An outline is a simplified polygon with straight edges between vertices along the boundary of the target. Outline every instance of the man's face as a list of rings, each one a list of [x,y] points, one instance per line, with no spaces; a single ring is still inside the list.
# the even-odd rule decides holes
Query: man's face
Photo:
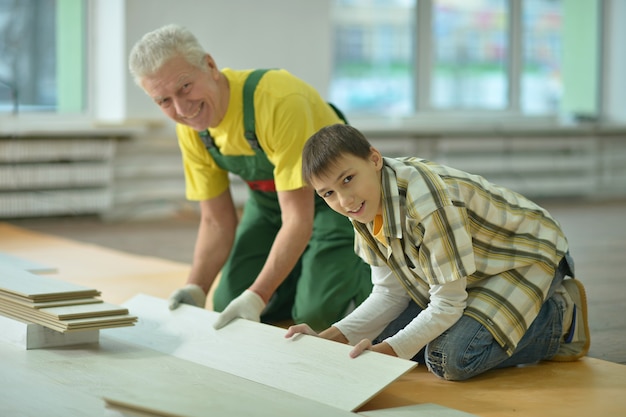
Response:
[[[176,122],[187,125],[198,131],[217,126],[225,115],[228,103],[228,89],[220,90],[220,73],[211,57],[207,55],[205,59],[208,66],[204,71],[190,64],[183,57],[177,57],[168,61],[155,73],[142,79],[142,87],[167,116]]]
[[[333,210],[345,216],[362,223],[369,223],[375,218],[376,214],[381,214],[381,185],[380,181],[382,164],[382,156],[376,149],[372,148],[368,159],[363,159],[350,154],[342,155],[323,175],[311,179],[311,185]]]

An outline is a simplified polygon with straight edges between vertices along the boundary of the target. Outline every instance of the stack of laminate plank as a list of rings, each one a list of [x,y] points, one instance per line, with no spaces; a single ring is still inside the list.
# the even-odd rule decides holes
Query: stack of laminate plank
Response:
[[[0,264],[0,314],[16,319],[41,325],[63,333],[67,332],[87,330],[94,330],[117,327],[132,326],[137,321],[137,317],[130,315],[127,308],[103,302],[99,297],[101,292],[93,289],[51,278],[38,275],[16,268]]]

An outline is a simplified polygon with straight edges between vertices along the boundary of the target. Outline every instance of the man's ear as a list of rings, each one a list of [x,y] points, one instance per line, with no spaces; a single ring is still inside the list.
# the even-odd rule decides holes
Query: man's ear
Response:
[[[209,72],[219,72],[217,65],[210,54],[206,53],[208,54],[205,54],[204,60],[206,67]]]

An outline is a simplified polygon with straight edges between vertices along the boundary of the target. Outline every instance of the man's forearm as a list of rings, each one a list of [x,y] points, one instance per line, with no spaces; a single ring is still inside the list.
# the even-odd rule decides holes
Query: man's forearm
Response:
[[[200,226],[194,252],[192,267],[186,283],[195,284],[201,287],[205,293],[208,293],[217,275],[225,263],[231,250],[233,239],[227,237],[228,234],[215,233],[209,226],[203,222]]]
[[[255,292],[267,303],[274,292],[292,270],[308,244],[312,234],[314,214],[314,195],[312,190],[307,188],[297,190],[278,192],[278,198],[281,209],[282,225],[275,238],[267,259],[261,271],[253,284],[249,289]]]
[[[258,294],[267,303],[278,287],[292,270],[304,251],[308,243],[311,231],[307,228],[292,222],[295,224],[283,224],[277,235],[264,265],[255,282],[251,285],[250,290]]]

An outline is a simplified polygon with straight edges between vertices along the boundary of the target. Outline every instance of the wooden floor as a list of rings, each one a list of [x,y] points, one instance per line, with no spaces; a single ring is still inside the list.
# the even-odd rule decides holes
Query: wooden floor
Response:
[[[588,293],[590,326],[592,334],[592,342],[589,356],[626,365],[626,272],[621,262],[626,252],[626,200],[607,201],[555,200],[538,202],[554,214],[561,223],[568,237],[572,253],[575,259],[578,277],[584,284]],[[8,223],[32,230],[94,244],[130,253],[190,264],[196,235],[198,220],[195,213],[186,212],[164,220],[123,221],[105,222],[93,217],[42,218],[9,220]]]
[[[416,404],[433,403],[485,417],[531,415],[540,417],[547,416],[626,415],[626,348],[626,310],[624,303],[626,296],[626,276],[617,263],[626,249],[626,201],[550,201],[541,203],[559,219],[569,238],[572,253],[576,259],[578,276],[587,287],[592,341],[590,356],[574,363],[544,362],[533,366],[492,371],[466,382],[450,382],[439,380],[421,366],[402,377],[362,407],[359,411],[374,410]],[[0,250],[45,264],[61,266],[59,278],[100,289],[104,300],[119,304],[141,292],[163,298],[184,281],[188,272],[198,219],[190,214],[162,221],[104,223],[94,218],[28,219],[0,222]]]

